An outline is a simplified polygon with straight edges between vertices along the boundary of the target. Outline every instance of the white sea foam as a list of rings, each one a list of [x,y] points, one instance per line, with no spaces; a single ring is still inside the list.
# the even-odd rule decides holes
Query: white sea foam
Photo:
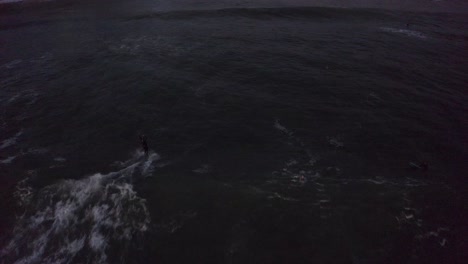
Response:
[[[274,127],[280,131],[290,136],[292,136],[292,132],[290,131],[285,127],[279,123],[279,120],[275,120]]]
[[[276,192],[275,192],[271,195],[267,197],[270,199],[278,199],[286,201],[295,202],[300,200],[293,198],[282,195]]]
[[[135,56],[144,54],[146,52],[150,52],[156,55],[167,56],[179,56],[189,51],[189,48],[181,45],[180,43],[177,43],[176,39],[166,37],[158,36],[142,36],[140,37],[130,38],[126,38],[109,44],[108,48],[111,52],[122,55],[130,55]]]
[[[14,191],[13,196],[19,206],[25,206],[29,204],[32,198],[33,193],[33,189],[28,185],[29,178],[25,178],[25,179],[19,182],[16,186],[15,193]]]
[[[23,132],[21,131],[19,131],[12,137],[4,140],[0,145],[0,149],[3,149],[11,146],[15,144],[16,144],[18,137],[22,135]]]
[[[367,181],[373,183],[377,185],[381,185],[387,183],[387,181],[382,178],[377,178],[375,179],[367,179]]]
[[[203,164],[201,167],[194,170],[192,171],[195,173],[202,174],[206,174],[211,172],[212,170],[211,166],[208,164]]]
[[[0,160],[0,164],[11,164],[16,158],[21,157],[25,155],[31,154],[36,155],[40,155],[44,154],[48,152],[48,149],[44,148],[33,148],[26,151],[21,151],[15,155],[10,156],[4,159]],[[16,142],[16,138],[13,137],[4,141],[5,145],[6,145],[5,148],[14,145]]]
[[[10,3],[23,2],[23,0],[0,0],[0,4],[6,3]]]
[[[336,148],[340,148],[344,147],[344,143],[341,141],[339,137],[329,137],[328,140],[330,145]]]
[[[401,34],[411,37],[413,37],[421,39],[427,39],[427,36],[421,32],[415,31],[414,30],[402,29],[387,27],[382,27],[381,30],[385,32]]]
[[[14,68],[15,67],[19,65],[23,62],[21,59],[17,59],[15,60],[14,60],[2,65],[2,67],[4,67],[8,69]],[[3,0],[0,0],[0,4],[1,2]]]
[[[443,238],[439,243],[443,248],[446,244],[447,243],[447,239]]]
[[[35,103],[38,100],[39,94],[36,90],[31,89],[27,89],[19,92],[11,97],[7,102],[9,104],[19,103],[17,102],[23,103],[27,105],[31,105]]]
[[[27,154],[35,154],[37,155],[44,154],[50,151],[46,148],[30,148],[32,149],[28,149]]]
[[[4,159],[0,160],[0,164],[8,164],[12,163],[14,159],[16,159],[17,156],[10,156]]]
[[[6,102],[11,103],[17,100],[21,95],[21,93],[17,93],[19,94],[16,94],[10,98],[10,99]]]
[[[297,160],[293,159],[292,159],[287,162],[286,163],[286,167],[290,167],[294,165],[297,165],[298,164]]]
[[[107,263],[109,259],[107,253],[111,244],[120,243],[125,246],[123,242],[133,240],[136,234],[147,231],[150,220],[150,216],[146,206],[146,201],[138,196],[130,182],[133,177],[146,176],[151,173],[153,164],[159,157],[155,152],[146,157],[138,151],[129,161],[120,163],[127,165],[120,170],[106,174],[97,173],[79,180],[66,180],[46,187],[35,192],[27,184],[27,180],[20,182],[15,193],[15,198],[21,201],[19,205],[28,205],[18,220],[9,243],[0,253],[0,259],[8,259],[15,263],[70,263],[78,253],[86,258],[87,263]]]
[[[65,162],[66,162],[66,159],[62,157],[56,157],[55,156],[54,161],[58,162],[62,162],[60,163]]]
[[[371,106],[375,106],[382,101],[381,97],[376,93],[375,92],[371,92],[367,95],[366,100],[367,104],[369,104]]]

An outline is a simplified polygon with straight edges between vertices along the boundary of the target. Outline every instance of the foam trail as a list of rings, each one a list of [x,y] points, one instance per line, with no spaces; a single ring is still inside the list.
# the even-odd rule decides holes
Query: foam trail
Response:
[[[285,127],[281,124],[280,125],[279,120],[275,120],[274,126],[275,128],[289,136],[292,136],[292,132],[290,131]]]
[[[23,0],[0,0],[0,4],[8,3],[12,3],[23,2]]]
[[[11,146],[15,144],[16,144],[18,137],[22,135],[23,132],[21,131],[19,131],[12,137],[4,140],[0,145],[0,149],[3,149]]]
[[[112,257],[107,254],[112,245],[121,245],[125,247],[133,243],[125,243],[125,241],[133,241],[137,235],[146,231],[150,222],[150,217],[145,200],[139,197],[133,188],[131,181],[132,177],[147,176],[152,172],[154,162],[159,159],[159,154],[151,153],[147,158],[141,152],[137,152],[129,161],[120,163],[127,165],[120,170],[106,174],[97,173],[79,180],[66,180],[46,187],[34,193],[30,187],[26,186],[27,181],[21,181],[17,187],[16,198],[21,199],[20,204],[26,205],[24,214],[18,217],[11,239],[7,245],[0,253],[1,263],[68,263],[76,261],[75,257],[80,255],[80,260],[89,263],[111,263]]]
[[[16,156],[10,156],[4,159],[0,160],[0,164],[8,164],[12,163],[15,158],[16,160]]]
[[[414,37],[422,39],[427,39],[427,36],[420,32],[411,30],[404,29],[400,29],[387,27],[382,27],[381,30],[387,32],[392,33],[396,33],[403,34],[410,37]]]
[[[330,145],[336,148],[340,148],[344,147],[344,143],[337,137],[329,137],[328,140]]]

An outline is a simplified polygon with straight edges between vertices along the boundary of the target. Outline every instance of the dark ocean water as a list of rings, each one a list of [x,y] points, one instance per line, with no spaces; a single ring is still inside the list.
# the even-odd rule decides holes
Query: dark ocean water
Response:
[[[355,9],[306,8],[244,9],[123,13],[110,15],[64,7],[58,10],[3,15],[0,26],[0,192],[0,263],[462,263],[467,257],[466,191],[468,116],[468,29],[467,15]],[[138,134],[146,134],[151,151],[146,158],[139,148]],[[427,170],[411,167],[422,162],[429,164]]]

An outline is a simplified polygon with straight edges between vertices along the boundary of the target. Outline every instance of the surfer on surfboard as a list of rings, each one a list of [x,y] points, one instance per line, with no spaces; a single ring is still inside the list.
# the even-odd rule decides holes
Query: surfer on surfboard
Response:
[[[141,146],[146,156],[148,155],[148,146],[146,136],[142,134],[140,134],[139,137]]]

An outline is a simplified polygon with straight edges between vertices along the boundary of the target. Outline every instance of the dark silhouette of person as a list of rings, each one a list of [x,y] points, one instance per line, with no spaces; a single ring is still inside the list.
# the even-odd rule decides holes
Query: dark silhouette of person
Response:
[[[142,134],[139,135],[140,143],[142,148],[145,153],[145,155],[148,155],[148,146],[146,136]]]

